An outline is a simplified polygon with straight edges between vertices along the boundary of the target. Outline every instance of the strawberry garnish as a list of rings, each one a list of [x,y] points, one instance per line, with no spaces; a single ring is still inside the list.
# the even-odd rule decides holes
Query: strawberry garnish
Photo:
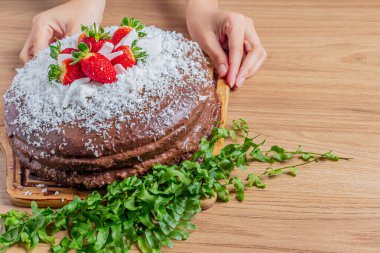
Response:
[[[82,70],[80,64],[70,65],[74,61],[71,59],[67,59],[63,61],[61,65],[53,64],[50,65],[48,75],[49,81],[59,81],[65,85],[69,85],[74,81],[81,78],[85,77],[85,75]]]
[[[82,43],[83,41],[89,47],[91,52],[97,52],[101,49],[105,42],[110,41],[110,37],[108,31],[107,33],[105,32],[103,27],[97,27],[95,22],[94,25],[89,27],[85,26],[82,25],[81,29],[83,33],[79,36],[78,40],[78,44]]]
[[[111,62],[113,65],[120,64],[126,69],[127,68],[132,66],[136,64],[136,59],[130,47],[128,46],[121,46],[114,50],[114,52],[122,51],[123,53],[123,54],[113,59]]]
[[[143,62],[145,62],[146,57],[148,56],[146,52],[141,50],[141,48],[136,46],[137,40],[135,40],[132,44],[132,48],[128,46],[120,46],[112,52],[116,52],[121,51],[124,53],[114,59],[110,62],[114,65],[118,64],[122,65],[125,69],[133,66],[136,65],[136,61],[139,59]]]
[[[79,45],[82,41],[83,43],[83,41],[86,36],[86,34],[85,33],[81,33],[78,38],[77,42]],[[85,26],[82,25],[81,28],[82,32]]]
[[[124,17],[124,18],[121,23],[119,28],[115,31],[112,37],[111,42],[115,45],[117,45],[124,37],[128,35],[130,31],[134,28],[138,33],[139,38],[140,37],[142,37],[146,36],[146,33],[139,31],[144,28],[144,24],[141,23],[141,21],[131,18]]]
[[[51,58],[55,59],[56,61],[58,57],[58,56],[61,52],[61,43],[59,41],[55,44],[57,45],[51,45],[49,46],[50,50],[50,54]]]
[[[83,72],[86,76],[93,80],[104,84],[107,83],[112,83],[116,81],[116,73],[110,61],[104,56],[102,54],[91,52],[89,48],[86,43],[82,42],[78,45],[79,52],[72,52],[73,57],[73,61],[71,64],[77,65],[76,64],[80,65]]]
[[[63,50],[62,50],[60,54],[72,54],[73,51],[77,51],[77,49],[73,48],[67,48]]]
[[[131,27],[123,26],[119,28],[118,28],[114,33],[112,37],[111,42],[115,45],[117,45],[125,36],[129,34],[129,33],[133,28]]]
[[[50,55],[53,59],[57,60],[59,54],[71,54],[71,52],[77,50],[74,48],[67,48],[62,50],[61,47],[61,43],[59,42],[57,42],[56,45],[51,45],[49,46],[50,50]]]

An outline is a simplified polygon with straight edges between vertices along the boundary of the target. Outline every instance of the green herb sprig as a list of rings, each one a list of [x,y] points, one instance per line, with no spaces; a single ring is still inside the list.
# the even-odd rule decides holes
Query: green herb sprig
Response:
[[[19,244],[30,250],[36,247],[39,242],[51,244],[51,253],[63,253],[72,249],[78,252],[128,252],[133,244],[137,245],[143,253],[160,252],[164,246],[173,247],[173,240],[186,240],[189,236],[189,232],[197,228],[192,222],[193,216],[201,211],[200,204],[202,199],[217,196],[219,200],[226,202],[230,200],[230,185],[235,189],[237,200],[244,201],[245,187],[256,187],[262,189],[266,187],[262,177],[281,175],[286,172],[295,176],[298,172],[297,167],[313,162],[324,160],[336,161],[340,159],[349,159],[339,157],[330,152],[321,154],[303,151],[300,147],[295,151],[291,152],[277,146],[273,146],[267,151],[260,150],[264,142],[256,143],[254,138],[248,138],[248,125],[243,119],[233,122],[233,129],[213,128],[210,140],[202,139],[199,151],[190,159],[174,165],[154,165],[150,173],[141,177],[132,176],[120,182],[115,182],[108,186],[106,194],[102,195],[96,191],[92,192],[86,199],[82,200],[77,196],[67,205],[54,211],[49,208],[39,209],[36,203],[31,203],[32,215],[16,210],[12,210],[5,214],[1,214],[2,222],[2,233],[0,237],[0,252],[3,252],[12,245]],[[255,161],[264,163],[285,162],[296,157],[303,160],[301,164],[276,168],[269,167],[261,174],[257,175],[250,173],[244,180],[231,174],[235,168],[246,169],[247,165]],[[236,132],[245,136],[243,142],[229,144],[222,148],[218,155],[213,156],[214,145],[220,138],[236,137]],[[67,230],[69,234],[56,244],[54,234],[61,230]]]

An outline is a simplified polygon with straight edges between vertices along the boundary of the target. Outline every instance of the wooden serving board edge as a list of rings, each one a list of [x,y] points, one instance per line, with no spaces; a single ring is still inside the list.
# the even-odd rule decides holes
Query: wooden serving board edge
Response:
[[[31,202],[34,201],[41,207],[50,207],[55,208],[62,207],[73,199],[75,195],[84,198],[92,191],[83,191],[65,187],[52,187],[47,185],[48,192],[42,192],[43,188],[32,186],[22,186],[21,169],[17,158],[14,154],[5,131],[5,127],[3,125],[0,129],[0,144],[1,152],[3,152],[6,166],[6,189],[12,204],[25,207],[30,207]],[[221,105],[221,116],[220,123],[221,127],[225,127],[226,122],[230,88],[223,79],[219,79],[214,73],[213,75],[216,81],[217,91]],[[217,154],[224,145],[224,140],[222,139],[215,143],[214,154]],[[57,190],[59,195],[53,195]],[[25,194],[30,191],[31,195]],[[1,105],[1,109],[3,109],[3,105]]]

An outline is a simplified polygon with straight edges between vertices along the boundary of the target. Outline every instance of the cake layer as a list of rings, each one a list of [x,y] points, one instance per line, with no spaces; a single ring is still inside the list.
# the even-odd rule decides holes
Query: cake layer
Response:
[[[144,146],[139,150],[140,154],[140,158],[127,159],[127,163],[123,158],[128,152],[116,154],[109,157],[103,157],[102,159],[109,159],[114,161],[116,155],[119,162],[114,167],[106,169],[102,168],[96,168],[99,170],[80,170],[60,169],[56,167],[44,165],[35,160],[31,162],[21,154],[18,155],[22,164],[27,166],[33,173],[39,177],[65,185],[71,186],[77,188],[95,189],[100,188],[111,183],[115,180],[121,180],[129,176],[136,175],[141,175],[149,171],[152,166],[156,164],[172,164],[191,157],[192,154],[198,150],[201,137],[208,136],[214,125],[215,121],[219,120],[219,112],[220,110],[218,102],[206,108],[197,119],[197,123],[191,126],[183,126],[188,129],[184,135],[159,152],[155,152],[154,154],[144,153]],[[96,164],[100,158],[93,158],[92,162]],[[158,143],[148,144],[153,147]]]

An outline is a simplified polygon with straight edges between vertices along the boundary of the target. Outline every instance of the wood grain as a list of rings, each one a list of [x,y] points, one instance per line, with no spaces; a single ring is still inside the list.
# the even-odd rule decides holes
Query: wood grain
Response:
[[[247,190],[245,202],[218,203],[212,208],[198,215],[194,221],[199,227],[187,241],[176,243],[174,249],[165,252],[359,252],[380,252],[380,122],[380,9],[380,1],[332,0],[225,0],[221,2],[222,8],[240,12],[253,18],[258,32],[269,54],[269,58],[260,72],[239,90],[231,93],[227,122],[240,117],[247,119],[253,131],[267,137],[268,144],[278,144],[292,149],[301,144],[307,149],[323,151],[331,148],[339,154],[355,158],[351,162],[320,163],[307,166],[295,179],[285,176],[268,180],[269,188],[265,190]],[[0,18],[0,70],[1,94],[6,90],[14,75],[14,68],[21,65],[18,59],[18,53],[30,28],[30,22],[33,15],[62,1],[2,0]],[[137,1],[109,0],[103,24],[109,25],[116,23],[125,15],[139,17],[147,23],[178,31],[187,35],[183,14],[183,1],[168,0],[164,1],[145,0]],[[0,211],[4,212],[13,208],[3,186],[0,193]],[[47,252],[48,246],[43,245],[33,252]],[[248,171],[260,171],[261,166],[254,164]],[[13,249],[8,252],[24,252]],[[5,177],[3,168],[1,176]]]

